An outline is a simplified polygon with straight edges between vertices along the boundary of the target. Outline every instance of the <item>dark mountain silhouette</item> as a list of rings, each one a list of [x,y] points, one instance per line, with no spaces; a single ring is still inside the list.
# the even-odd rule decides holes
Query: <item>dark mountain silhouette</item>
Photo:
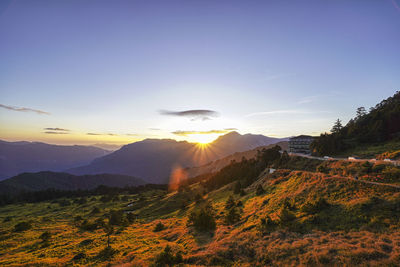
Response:
[[[267,145],[279,142],[281,139],[249,134],[241,135],[236,132],[232,132],[220,137],[206,146],[180,141],[169,139],[148,139],[123,146],[122,148],[108,155],[96,159],[89,165],[68,170],[69,173],[80,174],[115,173],[135,176],[140,177],[151,183],[165,183],[169,181],[169,177],[174,168],[180,167],[182,168],[202,165],[215,160],[229,155],[233,153],[249,150],[259,146]]]
[[[0,140],[0,180],[11,177],[23,172],[52,171],[60,171],[71,168],[88,164],[94,159],[110,153],[109,151],[100,148],[89,146],[77,146],[79,145],[69,146],[53,145],[44,143],[34,142],[8,142]]]
[[[77,176],[67,173],[51,172],[45,171],[47,172],[27,173],[23,173],[14,177],[4,180],[0,182],[0,193],[7,193],[9,194],[21,191],[36,191],[49,189],[51,188],[61,190],[78,190],[93,189],[100,185],[114,187],[135,186],[144,184],[144,181],[138,178],[124,175],[108,174],[89,175]]]

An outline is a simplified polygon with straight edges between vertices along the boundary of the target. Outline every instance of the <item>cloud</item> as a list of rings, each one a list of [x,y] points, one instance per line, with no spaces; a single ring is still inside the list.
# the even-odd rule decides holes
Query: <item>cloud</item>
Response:
[[[245,117],[249,117],[265,115],[269,115],[286,114],[306,114],[310,113],[310,112],[298,110],[274,110],[272,111],[266,111],[251,113],[244,116]]]
[[[159,131],[162,129],[158,128],[148,128],[150,130],[155,131]]]
[[[192,121],[199,120],[205,121],[206,120],[211,120],[211,117],[218,117],[219,113],[215,111],[211,110],[198,110],[174,111],[162,110],[160,110],[158,114],[170,116],[187,117],[191,119]]]
[[[23,112],[33,112],[42,115],[50,115],[50,113],[45,111],[34,109],[23,107],[8,106],[6,105],[0,104],[0,107],[6,109],[14,111]]]
[[[98,133],[88,132],[90,133],[86,133],[86,135],[99,136],[119,136],[118,134],[112,133]]]
[[[224,130],[229,131],[235,131],[239,129],[235,128],[224,128]]]
[[[315,95],[313,96],[309,96],[301,98],[297,103],[300,104],[304,104],[314,102],[319,98],[319,95]]]
[[[281,114],[285,115],[289,115],[308,114],[314,114],[326,113],[328,114],[332,112],[328,111],[315,111],[297,110],[275,110],[273,111],[267,111],[252,113],[245,115],[244,117],[262,116],[265,115],[281,115]]]
[[[200,131],[192,131],[178,130],[171,133],[177,135],[182,136],[186,136],[194,134],[223,134],[227,133],[233,130],[229,130],[231,129],[235,129],[233,128],[226,128],[228,129],[218,130]]]
[[[58,131],[46,131],[42,133],[49,134],[70,134],[68,132]]]
[[[51,131],[55,131],[66,132],[71,131],[69,129],[59,128],[44,128],[44,130]]]

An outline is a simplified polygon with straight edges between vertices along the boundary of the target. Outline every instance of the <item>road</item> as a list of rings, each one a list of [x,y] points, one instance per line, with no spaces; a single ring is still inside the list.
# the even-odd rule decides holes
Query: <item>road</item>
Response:
[[[400,166],[400,160],[392,160],[388,161],[372,159],[358,159],[340,158],[330,157],[328,158],[312,156],[310,155],[298,153],[288,153],[289,155],[294,156],[307,157],[305,158],[315,159],[323,161],[330,160],[342,160],[356,162],[362,162],[367,161],[373,163],[377,163],[375,162],[381,163],[392,164],[396,166]]]

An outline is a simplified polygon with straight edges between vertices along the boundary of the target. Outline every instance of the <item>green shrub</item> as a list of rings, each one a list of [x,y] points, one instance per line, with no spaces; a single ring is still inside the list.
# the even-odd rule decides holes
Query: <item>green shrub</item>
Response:
[[[94,207],[91,212],[91,214],[99,214],[100,213],[100,209],[98,207]]]
[[[189,216],[189,218],[188,222],[194,226],[196,230],[201,231],[215,230],[216,226],[216,223],[214,217],[214,212],[211,205],[207,204],[202,207],[194,210],[193,210]]]
[[[14,227],[14,231],[16,232],[20,232],[28,230],[32,228],[32,227],[31,223],[25,221],[17,223]]]
[[[288,209],[286,208],[282,208],[279,215],[279,220],[280,226],[285,227],[290,227],[295,222],[296,218],[295,214]]]
[[[164,230],[165,227],[163,223],[162,222],[158,222],[153,230],[153,232],[158,232]]]
[[[261,218],[260,223],[260,231],[264,233],[268,233],[274,231],[276,229],[277,225],[269,216],[264,217],[266,218]]]
[[[104,261],[104,260],[108,260],[112,258],[116,253],[117,251],[111,247],[109,246],[108,246],[103,249],[97,254],[97,258],[98,258]]]
[[[229,208],[225,216],[225,222],[228,224],[233,224],[240,220],[241,216],[238,210],[238,208],[234,207],[230,207],[232,208]]]
[[[234,199],[231,195],[226,202],[225,205],[225,209],[227,210],[231,209],[231,208],[236,206],[236,204]]]
[[[49,241],[51,237],[51,233],[47,231],[46,231],[42,233],[39,238],[43,241],[41,242],[47,242]]]
[[[173,266],[182,262],[183,260],[182,253],[180,252],[178,252],[174,255],[170,246],[168,244],[161,253],[155,258],[155,262],[154,265],[158,267],[169,266]]]
[[[314,201],[308,201],[301,207],[301,211],[304,212],[308,214],[315,214],[320,212],[325,209],[329,207],[329,203],[323,198],[319,198]]]

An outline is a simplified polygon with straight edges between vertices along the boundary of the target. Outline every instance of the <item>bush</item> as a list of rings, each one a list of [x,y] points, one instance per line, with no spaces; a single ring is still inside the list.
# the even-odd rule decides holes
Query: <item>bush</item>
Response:
[[[313,201],[308,201],[301,207],[301,211],[310,214],[315,214],[320,212],[325,209],[329,207],[329,203],[323,198],[318,198],[317,200]]]
[[[231,208],[236,206],[236,204],[234,199],[231,195],[226,202],[225,205],[225,209],[227,210],[231,209]]]
[[[91,212],[91,214],[96,214],[100,213],[100,209],[98,207],[94,207]]]
[[[173,266],[182,262],[183,261],[181,252],[177,252],[175,256],[174,255],[170,246],[168,244],[161,253],[156,257],[154,265],[158,267],[159,266]]]
[[[256,195],[259,195],[257,196],[264,194],[265,192],[264,187],[263,189],[262,185],[259,184],[256,189]]]
[[[274,231],[276,228],[277,224],[268,216],[264,217],[266,218],[261,218],[260,223],[260,231],[264,233],[268,233]]]
[[[292,225],[296,219],[296,218],[295,214],[288,209],[286,208],[282,208],[284,209],[281,209],[279,216],[280,221],[279,222],[282,227],[288,227],[292,226]]]
[[[109,216],[109,223],[112,225],[124,225],[126,224],[126,220],[125,220],[123,211],[121,210],[111,210]]]
[[[225,218],[225,222],[228,224],[233,224],[240,220],[241,216],[238,210],[239,209],[235,207],[231,207],[227,212]]]
[[[71,260],[76,261],[86,258],[86,254],[83,252],[79,252],[81,253],[76,254],[73,258],[73,259]]]
[[[51,237],[51,233],[47,231],[45,232],[44,232],[41,234],[39,238],[41,239],[43,243],[44,243],[49,241]]]
[[[14,231],[16,232],[20,232],[28,230],[32,228],[31,224],[28,222],[25,221],[17,223],[14,227]]]
[[[216,227],[216,223],[214,217],[214,212],[210,204],[208,204],[196,210],[193,210],[191,214],[190,213],[188,222],[192,224],[195,228],[196,230],[200,231],[215,230]]]
[[[116,253],[117,251],[111,247],[109,246],[106,247],[98,253],[97,258],[98,258],[102,260],[108,260],[112,258]]]
[[[158,232],[164,230],[165,227],[163,223],[159,222],[158,222],[155,227],[153,231],[154,232]]]
[[[133,214],[135,213],[130,212],[126,214],[126,217],[129,223],[133,223],[137,218],[137,215]]]
[[[98,222],[94,221],[96,222],[89,222],[88,220],[84,220],[79,227],[81,230],[88,231],[93,231],[99,228],[99,226]]]

